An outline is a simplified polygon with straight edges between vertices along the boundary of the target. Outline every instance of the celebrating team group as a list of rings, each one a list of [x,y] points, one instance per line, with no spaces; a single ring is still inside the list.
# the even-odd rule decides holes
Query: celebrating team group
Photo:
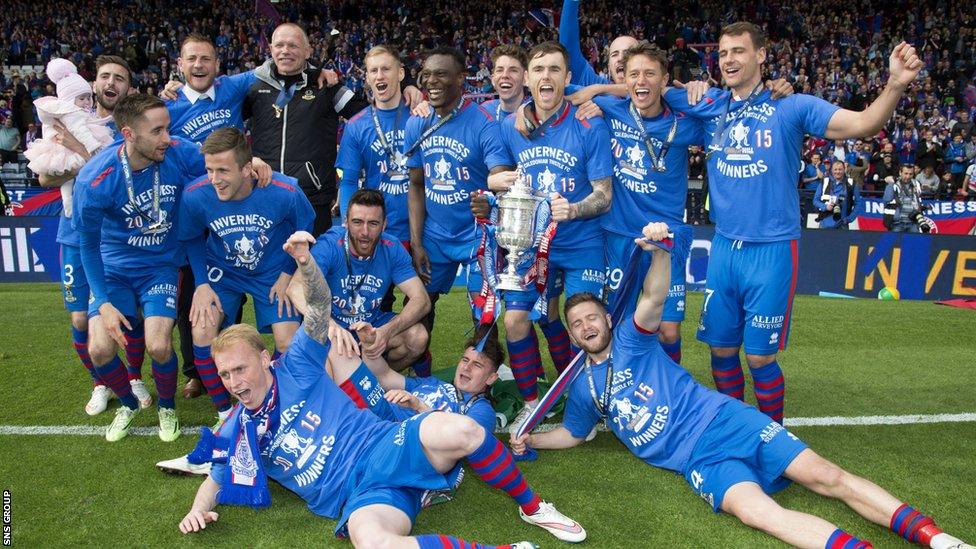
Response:
[[[502,44],[492,52],[492,81],[499,98],[480,105],[463,96],[466,58],[452,47],[425,51],[417,88],[403,86],[404,68],[394,47],[375,45],[364,58],[370,100],[364,101],[308,62],[311,51],[305,31],[289,22],[274,29],[267,63],[241,75],[221,77],[212,40],[192,33],[181,45],[179,65],[186,84],[169,86],[162,98],[129,92],[130,72],[122,57],[101,56],[93,86],[97,116],[111,117],[115,142],[92,155],[61,125],[59,142],[89,158],[79,172],[41,174],[42,185],[60,186],[67,201],[59,229],[64,297],[76,349],[94,384],[86,412],[95,416],[120,400],[106,439],[124,439],[138,413],[154,400],[141,380],[142,353],[149,354],[156,388],[160,439],[171,442],[181,434],[175,403],[178,362],[172,335],[179,318],[188,319],[181,339],[192,344],[193,367],[220,417],[180,467],[208,473],[179,529],[196,533],[217,519],[216,504],[270,505],[269,477],[300,496],[314,514],[337,519],[336,533],[359,547],[468,547],[452,535],[410,535],[420,508],[452,496],[465,462],[482,482],[511,496],[522,519],[569,543],[586,540],[585,528],[536,494],[515,462],[540,450],[570,448],[591,439],[601,420],[639,460],[681,474],[710,507],[798,547],[871,547],[823,518],[781,507],[770,495],[794,482],[847,504],[857,513],[914,543],[937,548],[970,547],[882,488],[827,461],[783,427],[786,382],[776,354],[787,345],[797,272],[799,202],[795,185],[804,135],[846,139],[877,134],[923,65],[913,46],[901,43],[890,54],[888,84],[867,110],[852,112],[762,78],[766,39],[760,27],[742,21],[723,28],[718,48],[725,89],[699,83],[668,83],[668,56],[654,46],[622,35],[610,44],[606,61],[612,80],[598,77],[579,49],[578,2],[565,2],[560,39],[530,49]],[[711,217],[716,223],[697,338],[710,346],[714,391],[680,367],[685,300],[685,266],[693,237],[684,219],[689,147],[706,146]],[[551,431],[511,435],[510,449],[495,438],[496,416],[486,395],[507,355],[524,407],[513,426],[527,422],[541,403],[542,353],[535,326],[539,324],[556,370],[579,369],[568,383],[563,423]],[[505,252],[506,206],[527,190],[537,207],[530,249]],[[431,377],[430,339],[469,332],[452,384]],[[471,325],[434,324],[437,299],[453,287],[460,267],[471,302]],[[744,403],[743,353],[759,409]],[[253,301],[257,328],[238,322],[246,300]],[[508,263],[518,276],[515,289],[497,283]],[[339,117],[348,118],[336,156],[335,130]],[[504,348],[497,339],[496,320],[505,324]],[[260,333],[273,333],[275,348],[268,350]],[[343,224],[330,227],[334,202]],[[394,287],[404,298],[394,313]],[[526,541],[497,547],[535,547]]]

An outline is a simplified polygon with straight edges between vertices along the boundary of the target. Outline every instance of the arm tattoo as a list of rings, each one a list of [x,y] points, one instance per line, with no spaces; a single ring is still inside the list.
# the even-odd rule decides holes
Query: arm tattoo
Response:
[[[316,261],[310,256],[308,261],[304,264],[298,264],[302,275],[305,297],[307,304],[304,321],[306,333],[313,339],[324,345],[328,340],[328,330],[331,317],[331,309],[332,297],[330,288],[323,274]]]
[[[610,177],[606,177],[592,182],[593,191],[586,198],[572,205],[575,213],[574,219],[584,219],[591,218],[604,213],[609,210],[612,196],[612,182]]]

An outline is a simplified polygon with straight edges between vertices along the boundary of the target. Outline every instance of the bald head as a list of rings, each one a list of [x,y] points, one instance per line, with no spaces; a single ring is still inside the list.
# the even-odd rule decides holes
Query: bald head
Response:
[[[611,43],[608,50],[608,69],[615,84],[625,84],[623,55],[626,50],[635,46],[639,43],[634,37],[625,35],[615,38]]]
[[[307,61],[311,55],[311,49],[308,37],[304,30],[298,25],[291,23],[285,23],[278,26],[273,33],[270,47],[272,57],[279,75],[292,75],[300,73],[305,68]]]

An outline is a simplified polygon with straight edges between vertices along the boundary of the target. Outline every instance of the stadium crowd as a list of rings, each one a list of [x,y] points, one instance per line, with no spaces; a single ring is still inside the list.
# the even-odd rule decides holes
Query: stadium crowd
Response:
[[[870,548],[870,544],[815,516],[783,508],[769,496],[795,481],[914,542],[938,549],[971,548],[885,489],[822,458],[784,428],[786,381],[777,356],[786,348],[798,270],[797,189],[785,180],[814,188],[813,203],[838,220],[856,192],[886,188],[897,230],[921,230],[918,189],[941,198],[966,197],[972,106],[966,101],[973,54],[967,41],[942,45],[938,14],[954,36],[972,34],[970,15],[935,5],[925,21],[871,2],[837,7],[837,20],[767,3],[730,11],[716,1],[647,11],[644,17],[609,1],[586,4],[580,21],[512,1],[460,10],[445,0],[403,7],[395,2],[273,5],[261,0],[245,4],[122,2],[70,18],[56,2],[42,3],[8,25],[3,49],[12,72],[3,139],[25,141],[40,121],[48,133],[26,151],[43,187],[59,187],[65,203],[59,226],[63,294],[75,350],[94,387],[85,413],[98,416],[119,400],[106,440],[125,439],[135,416],[154,403],[140,372],[145,354],[151,359],[161,440],[170,443],[183,434],[176,411],[178,362],[190,378],[183,397],[210,396],[219,421],[190,454],[157,464],[162,469],[207,474],[179,528],[188,535],[217,520],[216,504],[268,506],[270,478],[299,495],[315,514],[338,519],[335,533],[359,546],[457,547],[467,543],[447,535],[410,535],[420,506],[452,498],[463,460],[484,483],[509,495],[523,520],[566,542],[584,541],[584,528],[535,493],[515,461],[545,450],[570,448],[591,439],[601,420],[642,462],[680,473],[709,506],[795,546]],[[706,180],[717,222],[696,338],[709,347],[714,391],[680,367],[691,227],[684,220],[689,180]],[[454,287],[463,266],[475,336],[464,344],[452,384],[431,377],[430,339],[459,327],[435,322],[436,302]],[[496,439],[488,399],[504,359],[496,323],[502,324],[520,411],[512,422],[510,449]],[[557,372],[574,371],[560,388],[569,395],[561,425],[545,433],[531,432],[553,404],[538,383],[545,377],[537,324]],[[756,406],[746,404],[743,359],[750,372]],[[239,321],[247,299],[254,303],[256,327]],[[175,327],[181,329],[182,358],[173,350]],[[46,74],[19,72],[46,61]],[[512,223],[512,208],[535,226]],[[267,349],[259,330],[274,335],[274,349]],[[394,287],[405,297],[394,312]],[[684,84],[666,87],[665,72]],[[333,203],[343,223],[332,228]],[[562,43],[551,39],[558,20]]]
[[[767,76],[789,80],[797,90],[858,111],[874,99],[886,79],[885,55],[896,36],[919,46],[926,67],[898,106],[897,114],[875,139],[834,142],[811,138],[804,149],[805,171],[799,182],[809,199],[828,173],[833,159],[845,160],[849,175],[862,195],[879,198],[901,164],[913,165],[926,198],[959,199],[976,197],[976,136],[972,130],[976,104],[976,20],[970,10],[953,2],[900,2],[832,0],[814,4],[765,3],[736,7],[720,1],[676,2],[648,9],[623,9],[617,2],[602,0],[587,3],[580,20],[583,50],[599,75],[607,76],[606,65],[600,55],[621,32],[651,41],[668,52],[673,77],[679,80],[706,77],[719,81],[716,41],[720,24],[736,20],[753,20],[765,24],[770,40]],[[208,2],[112,2],[114,9],[94,10],[88,2],[66,6],[54,0],[31,2],[15,0],[4,14],[0,44],[0,120],[12,117],[21,137],[17,143],[6,129],[0,147],[7,151],[23,150],[40,132],[30,102],[41,96],[54,95],[54,86],[38,69],[56,55],[77,63],[81,75],[91,80],[96,56],[107,51],[119,53],[133,69],[135,89],[158,93],[168,80],[177,78],[178,43],[191,31],[214,37],[223,73],[232,74],[255,68],[263,61],[275,12],[255,10],[255,3],[245,0],[223,3],[218,7]],[[406,3],[385,0],[376,2],[290,2],[275,5],[279,16],[307,27],[313,46],[312,59],[342,74],[348,87],[360,93],[364,87],[363,56],[375,44],[399,44],[409,83],[416,81],[420,52],[437,44],[450,44],[467,54],[467,93],[492,96],[490,50],[502,43],[526,46],[554,36],[559,5],[550,5],[539,22],[527,10],[537,5],[511,0],[470,6],[460,11],[449,1]],[[690,197],[688,217],[697,222],[706,219],[701,199]]]

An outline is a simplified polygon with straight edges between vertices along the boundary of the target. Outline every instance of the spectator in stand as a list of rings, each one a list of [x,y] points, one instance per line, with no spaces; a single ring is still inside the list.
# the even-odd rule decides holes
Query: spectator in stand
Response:
[[[0,159],[4,163],[18,161],[18,152],[22,151],[20,133],[14,125],[13,117],[8,117],[3,121],[3,125],[0,129]]]
[[[914,165],[916,160],[916,151],[919,145],[919,136],[915,126],[914,118],[909,118],[905,120],[905,126],[897,128],[894,134],[895,147],[899,154],[899,164],[910,164]]]
[[[802,179],[802,188],[806,190],[816,190],[827,173],[827,169],[826,164],[822,162],[822,158],[820,153],[812,153],[809,161],[804,168]]]
[[[897,157],[890,149],[892,145],[888,144],[889,150],[881,152],[879,156],[880,160],[876,161],[874,167],[874,172],[869,179],[871,190],[874,192],[883,192],[887,185],[893,183],[897,180],[899,171],[899,165],[897,161]]]
[[[957,118],[949,122],[948,127],[952,135],[962,134],[967,135],[972,133],[973,129],[973,123],[970,119],[970,113],[964,108],[959,110],[956,113]]]
[[[919,144],[917,151],[916,158],[918,167],[924,170],[926,168],[931,167],[936,170],[941,167],[943,156],[943,148],[932,129],[925,129],[923,132],[923,139]]]
[[[919,184],[922,193],[931,198],[937,198],[940,196],[941,184],[941,180],[935,172],[935,166],[930,164],[919,171],[913,180]]]
[[[870,167],[870,161],[871,155],[866,149],[865,142],[861,139],[856,139],[854,142],[845,160],[848,168],[848,173],[852,179],[856,188],[862,189],[865,177]]]
[[[847,175],[845,161],[835,160],[831,165],[830,173],[821,183],[813,198],[813,204],[819,212],[818,217],[821,228],[847,229],[848,225],[856,216],[857,190],[852,179]]]
[[[965,182],[964,189],[967,199],[971,199],[976,198],[976,163],[969,165],[965,174]]]
[[[965,174],[967,169],[966,154],[966,145],[963,140],[963,133],[955,133],[952,137],[952,141],[946,146],[944,157],[945,163],[948,167],[947,171],[951,178],[946,193],[948,198],[950,198],[959,191],[963,191]]]
[[[969,164],[976,162],[976,132],[971,132],[968,137],[966,141],[966,163]]]

